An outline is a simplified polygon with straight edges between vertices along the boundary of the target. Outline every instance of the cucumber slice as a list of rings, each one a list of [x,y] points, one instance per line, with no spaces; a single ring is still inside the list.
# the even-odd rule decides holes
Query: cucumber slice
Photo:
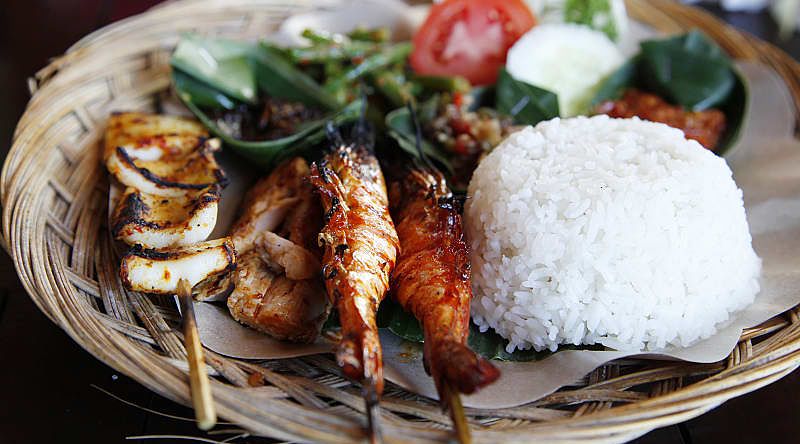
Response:
[[[570,117],[588,112],[591,100],[600,84],[607,76],[618,69],[626,61],[618,48],[605,34],[582,25],[570,24],[545,24],[534,27],[513,45],[508,54],[506,69],[514,78],[554,93],[558,96],[559,108],[562,117]]]

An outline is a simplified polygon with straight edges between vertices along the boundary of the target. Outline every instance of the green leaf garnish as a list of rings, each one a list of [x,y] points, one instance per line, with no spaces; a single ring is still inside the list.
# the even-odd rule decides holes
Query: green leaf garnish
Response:
[[[502,67],[496,86],[496,109],[503,114],[511,115],[516,123],[534,125],[539,122],[559,116],[558,100],[556,94],[515,79]]]
[[[641,43],[640,67],[642,78],[649,90],[656,92],[666,99],[694,111],[701,111],[721,104],[728,96],[734,87],[735,79],[731,61],[721,48],[699,31],[692,31],[687,34],[666,39],[645,41]]]

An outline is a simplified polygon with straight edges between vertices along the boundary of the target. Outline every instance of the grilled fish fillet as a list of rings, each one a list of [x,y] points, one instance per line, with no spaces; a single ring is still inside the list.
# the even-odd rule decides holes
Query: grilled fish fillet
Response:
[[[496,380],[500,374],[496,367],[470,350],[466,343],[469,332],[471,292],[471,273],[468,247],[464,237],[461,215],[442,175],[423,169],[411,169],[403,179],[392,183],[391,192],[392,211],[402,249],[392,276],[392,293],[401,305],[420,321],[424,332],[424,362],[426,370],[434,379],[441,400],[446,400],[445,385],[467,395]]]
[[[222,143],[217,139],[209,139],[208,134],[198,123],[184,118],[138,113],[116,113],[110,118],[106,134],[104,152],[104,160],[110,173],[125,186],[135,188],[141,192],[161,196],[180,196],[189,191],[202,190],[216,184],[224,185],[227,180],[212,154],[220,149]]]
[[[112,213],[111,224],[112,236],[130,245],[139,244],[147,248],[161,248],[191,245],[205,240],[211,233],[216,223],[220,191],[219,185],[213,185],[205,189],[173,197],[161,196],[144,193],[132,187],[126,189]]]
[[[230,233],[241,259],[233,276],[234,288],[227,300],[229,311],[236,320],[279,339],[300,342],[311,342],[316,339],[330,309],[320,277],[319,252],[305,247],[314,242],[319,231],[322,217],[320,205],[309,184],[304,181],[309,173],[308,164],[301,158],[295,158],[280,165],[268,176],[258,181],[245,197],[239,218]]]
[[[393,269],[398,251],[398,238],[388,210],[388,201],[384,178],[377,160],[366,146],[342,146],[334,149],[321,163],[312,165],[311,182],[316,188],[322,200],[326,223],[319,236],[320,243],[324,246],[323,275],[329,299],[337,307],[342,329],[342,338],[337,351],[337,361],[347,376],[358,381],[372,394],[379,395],[383,388],[382,353],[376,323],[376,312],[389,287],[389,276]]]
[[[278,166],[267,176],[259,180],[246,194],[241,204],[239,217],[232,227],[231,234],[238,252],[242,253],[254,247],[257,238],[264,232],[274,232],[280,228],[292,208],[297,207],[303,198],[302,193],[309,194],[304,181],[309,173],[309,167],[305,160],[299,157],[287,161]],[[319,224],[308,221],[303,221],[307,226],[314,227]]]
[[[241,257],[235,273],[235,287],[228,299],[227,305],[235,320],[278,339],[305,343],[312,342],[317,338],[321,325],[327,317],[328,312],[323,285],[319,278],[299,280],[290,279],[284,274],[271,268],[260,256],[256,250],[250,250]]]
[[[177,284],[180,279],[185,279],[193,286],[210,277],[231,271],[236,268],[236,254],[232,241],[227,238],[203,242],[192,246],[157,250],[135,246],[121,259],[120,276],[124,285],[131,290],[149,293],[164,294],[174,294],[177,288]]]

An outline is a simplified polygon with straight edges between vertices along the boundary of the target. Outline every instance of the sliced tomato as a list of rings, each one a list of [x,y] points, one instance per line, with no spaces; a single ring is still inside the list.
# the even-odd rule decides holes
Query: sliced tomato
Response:
[[[535,25],[535,18],[523,0],[446,0],[432,6],[429,15],[413,38],[414,48],[410,61],[412,67],[418,74],[463,76],[474,85],[494,84],[500,68],[505,62],[507,51],[525,32]]]

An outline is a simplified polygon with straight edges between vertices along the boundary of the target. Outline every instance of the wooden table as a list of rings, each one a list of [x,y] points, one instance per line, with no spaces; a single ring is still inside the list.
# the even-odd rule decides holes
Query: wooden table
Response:
[[[169,418],[133,407],[107,393],[155,411],[190,418],[191,410],[160,397],[101,363],[77,345],[39,311],[25,293],[6,254],[0,252],[0,377],[4,391],[0,399],[0,443],[96,442],[101,443],[124,442],[126,437],[146,435],[183,435],[200,436],[219,441],[236,434],[202,435],[190,422]],[[0,80],[3,102],[0,112],[0,159],[5,157],[13,129],[28,99],[25,79],[47,63],[47,58],[61,53],[72,43],[89,32],[111,22],[146,9],[158,1],[86,0],[6,0],[0,11]],[[682,424],[654,431],[634,441],[639,444],[696,443],[800,443],[800,372],[796,371],[782,380],[759,391],[737,398],[702,416]],[[728,14],[704,4],[732,24],[773,42],[777,39],[776,24],[765,14]],[[795,57],[800,57],[800,37],[794,36],[791,40],[777,43]],[[263,439],[240,438],[233,442],[271,442]],[[133,442],[174,442],[175,438],[155,441],[142,439]],[[236,428],[221,426],[217,429]]]

